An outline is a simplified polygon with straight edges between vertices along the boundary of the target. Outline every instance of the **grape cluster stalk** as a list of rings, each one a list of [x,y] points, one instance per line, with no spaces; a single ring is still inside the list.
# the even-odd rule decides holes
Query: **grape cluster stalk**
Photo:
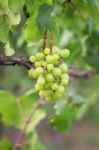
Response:
[[[47,100],[56,100],[61,98],[63,93],[64,93],[65,87],[68,83],[69,81],[68,68],[66,64],[62,61],[65,59],[70,55],[70,51],[67,49],[60,50],[58,47],[53,46],[52,51],[51,53],[50,48],[45,48],[43,52],[39,52],[34,55],[30,56],[30,62],[34,64],[34,68],[31,68],[28,73],[30,77],[36,79],[36,83],[35,87],[38,92],[39,92],[39,96],[43,97]]]

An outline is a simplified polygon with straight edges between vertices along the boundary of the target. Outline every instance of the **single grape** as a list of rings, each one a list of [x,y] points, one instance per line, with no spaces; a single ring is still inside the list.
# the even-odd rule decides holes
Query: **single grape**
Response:
[[[36,60],[35,56],[30,56],[29,60],[30,60],[31,63],[34,63]]]
[[[38,78],[39,75],[37,71],[35,69],[32,73],[32,77],[34,78]]]
[[[44,58],[44,54],[40,52],[36,54],[36,60],[42,60]]]
[[[70,55],[70,51],[67,49],[65,49],[60,52],[62,53],[60,53],[62,58],[66,58]]]
[[[54,54],[53,57],[54,61],[58,61],[60,57],[59,56],[58,54]]]
[[[69,79],[69,75],[67,74],[62,74],[61,78],[65,78]]]
[[[47,66],[47,62],[46,61],[42,61],[42,66],[45,67]]]
[[[43,90],[42,89],[39,93],[40,96],[43,97],[45,96],[45,91]]]
[[[44,78],[40,76],[37,81],[37,84],[42,85],[46,84],[45,83],[45,79]]]
[[[58,88],[58,84],[57,83],[53,83],[51,88],[53,89],[51,90],[57,90]]]
[[[44,73],[44,69],[41,67],[37,67],[36,70],[35,70],[38,75],[40,75]]]
[[[52,74],[50,73],[45,76],[47,77],[45,77],[47,82],[53,82],[54,78]]]
[[[48,55],[46,58],[46,62],[49,63],[53,63],[53,56],[52,55]]]
[[[42,85],[38,84],[35,85],[36,90],[40,91],[41,90],[44,88]]]
[[[62,94],[63,93],[65,89],[64,90],[64,86],[60,85],[58,88],[57,92],[60,94]]]
[[[45,54],[48,55],[50,54],[50,49],[49,48],[45,48],[44,51]]]
[[[29,77],[34,77],[32,75],[34,71],[33,67],[32,70],[31,68],[28,72]]]
[[[67,85],[69,81],[69,79],[65,77],[66,78],[62,78],[61,83],[63,85]]]
[[[40,67],[42,65],[42,61],[36,61],[34,65],[36,67]]]
[[[67,65],[63,63],[64,64],[62,64],[59,66],[62,72],[65,73],[69,70],[68,69]]]
[[[52,73],[55,77],[56,77],[60,76],[62,72],[61,69],[56,67],[56,69],[55,67]]]
[[[53,70],[54,67],[53,64],[48,64],[47,67],[47,69],[49,72]]]

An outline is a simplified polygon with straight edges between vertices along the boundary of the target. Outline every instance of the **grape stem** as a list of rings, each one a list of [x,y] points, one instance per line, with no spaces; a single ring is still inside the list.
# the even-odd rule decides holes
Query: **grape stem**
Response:
[[[52,48],[53,46],[53,35],[51,31],[50,36],[50,52],[51,56],[53,52]]]
[[[43,50],[46,48],[46,44],[47,34],[47,29],[46,29],[43,35],[43,42],[42,46]]]
[[[21,56],[10,56],[0,55],[0,65],[3,66],[1,65],[10,66],[14,66],[18,65],[19,66],[23,66],[28,70],[34,67],[32,63],[23,57]],[[80,70],[76,68],[69,67],[69,72],[68,73],[70,77],[77,78],[89,79],[94,76],[97,75],[99,75],[99,71],[91,70],[85,71],[87,70]]]
[[[35,106],[34,105],[28,117],[25,122],[23,129],[19,134],[16,140],[16,142],[13,148],[13,150],[20,150],[22,148],[24,141],[24,136],[29,124],[30,124],[31,121],[33,116],[37,109],[42,107],[43,105],[44,107],[45,102],[44,101],[40,99],[41,100],[38,100]]]

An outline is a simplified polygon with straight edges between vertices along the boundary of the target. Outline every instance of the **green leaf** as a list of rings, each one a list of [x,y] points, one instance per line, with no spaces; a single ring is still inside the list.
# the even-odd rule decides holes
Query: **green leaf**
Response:
[[[0,16],[0,41],[5,42],[7,41],[9,29],[8,18],[8,16],[4,14]]]
[[[48,29],[51,31],[55,30],[56,24],[54,18],[53,19],[51,12],[52,14],[53,8],[53,6],[46,4],[44,4],[40,6],[38,15],[36,21],[39,28],[41,32],[45,31],[43,30],[47,28]]]
[[[27,21],[25,27],[23,34],[23,36],[25,39],[26,40],[29,42],[31,41],[32,42],[36,41],[35,40],[40,38],[40,34],[38,30],[38,28],[35,22],[35,18],[33,14]]]
[[[32,90],[26,93],[20,98],[20,102],[21,106],[24,111],[25,115],[26,113],[25,117],[28,117],[32,109],[33,110],[34,109],[36,104],[38,100],[38,96],[36,91],[34,90]],[[46,114],[45,110],[41,108],[37,108],[34,113],[31,121],[29,124],[27,132],[33,131],[33,130],[42,119],[45,118]]]
[[[14,54],[15,52],[13,48],[12,49],[9,42],[7,42],[5,46],[5,52],[6,56],[10,56]]]
[[[31,142],[32,140],[31,144],[28,145],[23,148],[22,150],[46,150],[45,146],[43,144],[40,140],[39,137],[36,132],[33,132],[33,136]]]
[[[19,100],[21,104],[24,111],[25,112],[30,112],[30,111],[33,107],[36,102],[37,102],[38,98],[37,92],[35,90],[31,90],[27,92],[25,94],[19,98]]]
[[[11,145],[7,139],[5,138],[3,138],[0,142],[0,150],[11,150]]]
[[[8,14],[9,24],[12,25],[18,25],[20,23],[21,17],[19,13],[14,13],[11,11],[10,10]]]
[[[62,102],[58,102],[54,107],[55,109],[55,113],[50,119],[50,123],[52,127],[59,131],[64,132],[68,132],[72,124],[72,114],[71,109],[67,106],[65,102],[61,101]]]
[[[11,93],[4,91],[0,91],[0,113],[2,116],[2,120],[5,124],[10,125],[14,125],[12,124],[17,125],[18,121],[19,123],[20,114],[19,116],[19,111],[17,106],[16,99]]]
[[[13,0],[15,1],[11,0],[8,0],[8,4],[10,11],[11,9],[14,13],[18,13],[22,8],[25,2],[25,0]]]

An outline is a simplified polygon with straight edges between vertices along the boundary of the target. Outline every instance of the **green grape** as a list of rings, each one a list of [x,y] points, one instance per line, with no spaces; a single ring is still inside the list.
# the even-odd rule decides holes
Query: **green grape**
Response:
[[[61,51],[61,56],[62,58],[66,58],[70,55],[70,51],[67,49],[65,49]]]
[[[32,77],[34,78],[38,78],[39,75],[37,71],[35,69],[32,73]]]
[[[48,64],[47,67],[47,69],[49,72],[53,70],[54,67],[53,64]]]
[[[53,83],[51,88],[53,89],[51,90],[57,90],[58,88],[58,84],[57,83]]]
[[[36,70],[35,70],[38,75],[40,75],[44,73],[44,69],[41,67],[37,67]]]
[[[56,69],[55,67],[52,73],[55,77],[56,77],[60,76],[62,72],[61,69],[56,67]]]
[[[60,57],[59,56],[58,54],[54,54],[53,57],[54,61],[58,61]]]
[[[35,85],[35,89],[39,91],[43,89],[45,87],[41,86],[43,85],[37,84]]]
[[[42,60],[44,58],[44,54],[42,53],[37,53],[36,56],[36,60]]]
[[[45,96],[45,91],[43,90],[42,89],[39,93],[40,96],[43,97]]]
[[[31,63],[34,63],[36,60],[35,56],[30,56],[29,60],[30,60]]]
[[[53,63],[53,56],[52,55],[48,55],[46,58],[46,62],[49,63]]]
[[[54,78],[52,74],[50,73],[45,76],[47,77],[45,77],[47,82],[53,82]]]
[[[42,65],[42,61],[36,61],[34,65],[36,67],[40,67]]]
[[[50,49],[49,48],[45,48],[44,51],[45,54],[48,55],[50,54]]]
[[[44,78],[40,76],[37,81],[37,84],[42,85],[46,84],[45,83],[45,79]]]
[[[54,46],[53,47],[53,54],[57,54],[60,55],[60,51],[58,47]]]
[[[32,75],[34,71],[33,67],[32,70],[31,68],[28,72],[29,77],[32,77]]]
[[[58,88],[57,92],[60,94],[62,94],[63,93],[65,89],[64,90],[64,86],[60,85]]]
[[[69,75],[68,74],[64,74],[60,77],[62,78],[66,78],[69,79]]]
[[[46,61],[42,61],[42,66],[44,67],[48,66],[47,65]]]
[[[62,78],[61,83],[63,85],[67,85],[69,81],[69,79],[65,77],[66,78]]]
[[[64,64],[62,64],[59,66],[62,72],[65,73],[66,73],[68,69],[67,65],[63,63]]]

